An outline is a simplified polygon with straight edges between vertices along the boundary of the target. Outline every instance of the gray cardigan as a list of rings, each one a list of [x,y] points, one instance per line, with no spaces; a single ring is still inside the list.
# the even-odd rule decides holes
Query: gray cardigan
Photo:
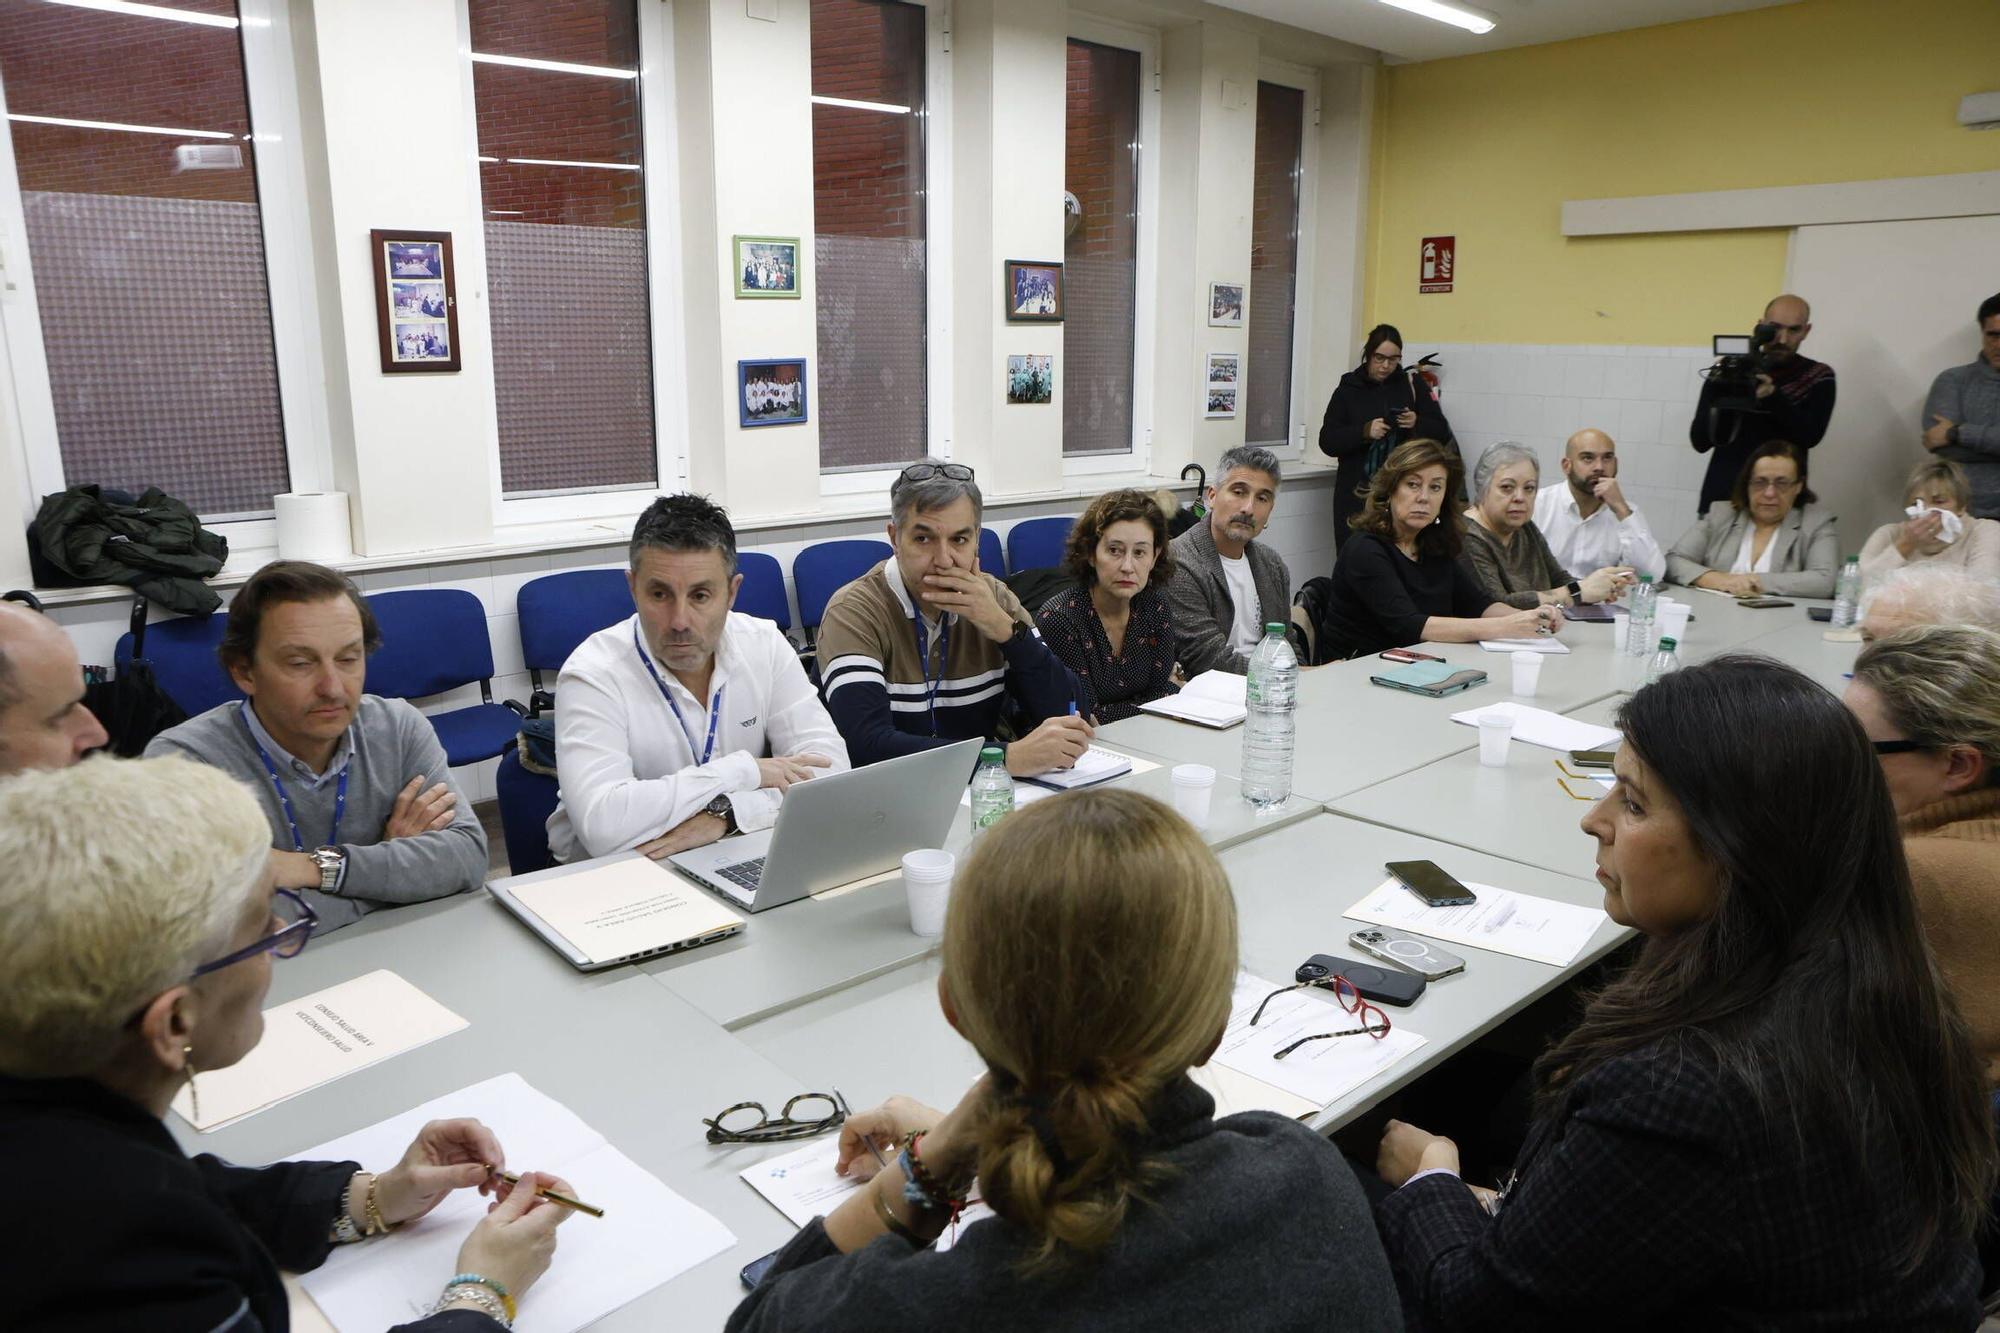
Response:
[[[1764,591],[1771,594],[1820,598],[1832,597],[1841,557],[1834,516],[1809,506],[1795,507],[1783,520],[1775,537],[1770,573],[1758,575]],[[1747,513],[1719,503],[1686,531],[1668,552],[1668,579],[1690,587],[1705,572],[1729,572],[1737,557],[1744,530],[1752,521]]]
[[[1919,429],[1929,430],[1937,414],[1957,423],[1957,442],[1934,451],[1933,457],[1957,462],[1965,470],[1972,487],[1971,513],[1977,517],[2000,518],[2000,371],[1982,358],[1966,365],[1950,368],[1937,375],[1927,397]]]
[[[1493,600],[1517,609],[1532,609],[1540,605],[1540,591],[1564,587],[1574,579],[1572,575],[1560,565],[1536,524],[1531,520],[1515,533],[1510,544],[1503,545],[1502,540],[1469,515],[1464,520],[1464,544],[1460,560]]]
[[[1229,639],[1235,608],[1208,522],[1203,520],[1170,542],[1175,570],[1164,589],[1174,625],[1178,663],[1187,678],[1212,669],[1245,675],[1249,659],[1232,648]],[[1260,603],[1259,622],[1289,622],[1291,601],[1289,571],[1279,554],[1253,541],[1245,546]]]

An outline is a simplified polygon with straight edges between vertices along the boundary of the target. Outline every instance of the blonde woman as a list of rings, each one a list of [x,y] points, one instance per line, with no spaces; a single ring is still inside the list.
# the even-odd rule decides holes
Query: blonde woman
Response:
[[[1893,571],[1920,563],[1961,569],[1991,582],[2000,580],[2000,521],[1970,515],[1971,486],[1964,469],[1951,460],[1934,458],[1919,464],[1907,481],[1902,500],[1906,509],[1922,499],[1928,511],[1918,517],[1883,525],[1868,537],[1859,557],[1865,582],[1872,584]],[[1955,515],[1960,529],[1954,539],[1945,540],[1946,514]]]
[[[804,1227],[729,1321],[730,1330],[1077,1330],[1140,1329],[1376,1330],[1402,1328],[1387,1264],[1353,1172],[1329,1143],[1298,1123],[1264,1112],[1213,1119],[1214,1102],[1186,1076],[1209,1058],[1224,1034],[1238,958],[1235,904],[1222,869],[1189,826],[1158,802],[1127,791],[1094,790],[1053,798],[1010,816],[985,835],[958,876],[947,917],[938,996],[948,1022],[976,1048],[990,1071],[947,1115],[902,1098],[846,1122],[840,1144],[840,1169],[872,1178],[831,1214]],[[998,1216],[969,1225],[946,1254],[926,1249],[972,1183]],[[861,1137],[893,1147],[914,1132],[915,1143],[879,1172]]]

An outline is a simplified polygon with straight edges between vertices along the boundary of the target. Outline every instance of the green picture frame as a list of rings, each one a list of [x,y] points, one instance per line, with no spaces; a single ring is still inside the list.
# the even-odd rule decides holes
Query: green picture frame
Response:
[[[801,278],[799,260],[801,237],[734,235],[733,242],[736,299],[801,299]]]

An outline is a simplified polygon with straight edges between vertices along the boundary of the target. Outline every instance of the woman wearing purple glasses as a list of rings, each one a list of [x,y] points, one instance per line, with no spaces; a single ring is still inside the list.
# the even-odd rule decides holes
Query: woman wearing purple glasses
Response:
[[[0,1075],[0,1171],[14,1216],[0,1250],[0,1321],[13,1330],[219,1330],[270,1333],[289,1327],[280,1271],[316,1268],[335,1244],[354,1242],[423,1216],[454,1190],[475,1186],[502,1199],[469,1234],[433,1313],[403,1329],[459,1333],[507,1326],[519,1297],[547,1267],[565,1210],[538,1200],[535,1187],[566,1189],[555,1177],[522,1175],[529,1188],[509,1190],[491,1171],[505,1160],[491,1132],[472,1119],[428,1123],[399,1162],[377,1174],[350,1162],[294,1162],[256,1169],[183,1153],[162,1120],[184,1087],[199,1106],[199,1074],[236,1064],[258,1043],[274,957],[293,957],[308,941],[315,919],[298,897],[272,888],[268,826],[251,794],[219,770],[176,759],[92,762],[0,783]]]

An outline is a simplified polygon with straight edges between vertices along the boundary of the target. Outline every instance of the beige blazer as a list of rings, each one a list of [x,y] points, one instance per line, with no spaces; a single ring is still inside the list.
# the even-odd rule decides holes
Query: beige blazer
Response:
[[[1758,575],[1764,590],[1771,594],[1818,598],[1833,597],[1840,556],[1834,516],[1811,506],[1796,507],[1785,517],[1774,539],[1770,573]],[[1668,580],[1688,586],[1706,572],[1728,572],[1735,562],[1745,529],[1753,522],[1748,514],[1721,503],[1712,506],[1707,516],[1690,527],[1667,553]]]

